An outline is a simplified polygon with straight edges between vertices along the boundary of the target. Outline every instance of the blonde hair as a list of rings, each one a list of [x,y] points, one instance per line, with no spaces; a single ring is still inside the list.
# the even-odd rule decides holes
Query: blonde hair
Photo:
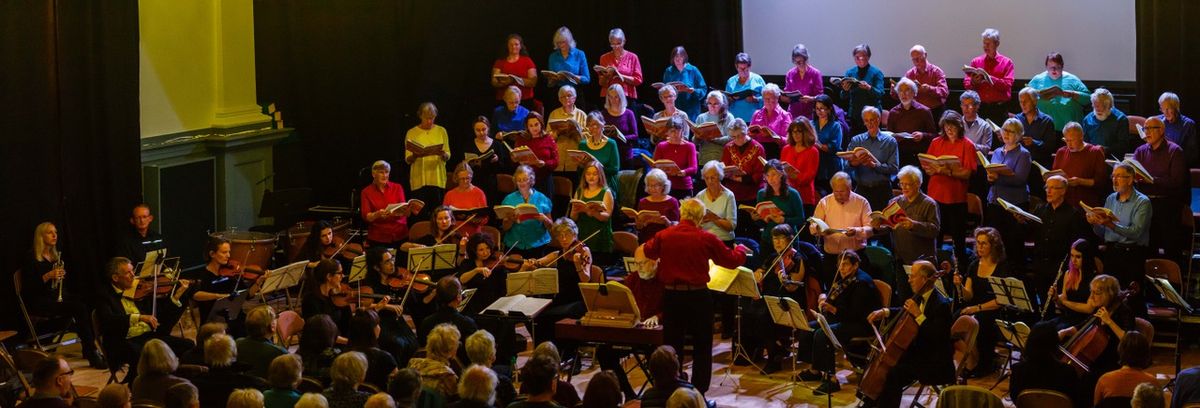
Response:
[[[334,361],[329,372],[333,388],[350,389],[363,381],[367,372],[368,362],[364,354],[356,351],[350,351],[337,356]]]
[[[668,399],[666,405],[667,408],[705,408],[707,405],[700,393],[693,388],[680,387],[673,392]]]
[[[469,336],[465,341],[466,352],[471,363],[486,366],[492,364],[496,358],[495,339],[493,335],[486,330],[478,330]]]
[[[237,354],[236,345],[232,337],[226,334],[221,333],[210,336],[204,343],[204,355],[205,363],[212,367],[227,367],[233,364],[236,359]]]
[[[454,325],[448,323],[444,323],[435,327],[427,336],[426,348],[429,355],[435,359],[446,360],[450,359],[455,353],[457,349],[461,335],[458,330]]]
[[[234,390],[229,396],[226,406],[228,408],[264,408],[264,396],[259,390],[250,388]]]
[[[329,407],[327,399],[321,393],[304,393],[293,407],[295,408],[327,408]]]
[[[680,213],[681,219],[691,221],[699,225],[707,209],[701,200],[694,198],[688,198],[683,201],[680,208]]]
[[[494,371],[487,367],[479,365],[472,365],[465,370],[458,384],[457,389],[460,398],[464,400],[470,400],[480,402],[485,402],[489,406],[494,405],[496,396],[496,387],[498,383],[498,378]]]
[[[150,339],[143,347],[141,355],[137,364],[137,369],[139,374],[157,374],[164,375],[174,373],[178,368],[179,362],[176,355],[165,342],[159,339]]]
[[[60,256],[56,245],[49,247],[51,253],[52,259],[43,259],[42,257],[47,248],[47,246],[43,240],[43,234],[50,228],[55,226],[51,221],[39,223],[35,229],[32,248],[33,248],[35,259],[55,262],[59,260]],[[29,271],[25,273],[33,273]]]

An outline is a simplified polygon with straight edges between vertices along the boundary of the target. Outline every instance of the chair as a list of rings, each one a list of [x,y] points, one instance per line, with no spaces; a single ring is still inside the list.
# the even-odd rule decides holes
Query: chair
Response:
[[[426,221],[419,221],[409,226],[408,237],[409,241],[415,241],[420,238],[430,234],[432,230],[432,225],[430,221],[424,220]]]
[[[1139,317],[1135,317],[1135,328],[1144,335],[1145,335],[1147,339],[1153,342],[1155,331],[1154,326],[1147,320]]]
[[[886,282],[879,280],[873,280],[878,291],[879,291],[881,303],[884,307],[888,307],[891,303],[893,293],[892,286]]]
[[[173,375],[190,380],[198,377],[203,374],[205,374],[209,371],[209,367],[201,365],[191,364],[180,364]]]
[[[854,367],[865,369],[865,367],[860,367],[861,363],[867,362],[871,344],[875,341],[875,337],[871,336],[865,336],[863,337],[854,337],[849,339],[846,344],[846,358]],[[880,296],[881,304],[887,307],[890,303],[892,295],[892,287],[888,283],[881,280],[873,280]],[[861,354],[849,352],[850,348],[858,351],[867,350]]]
[[[958,407],[973,408],[1003,408],[1002,399],[985,388],[968,385],[955,385],[947,387],[941,391],[938,397],[938,408],[954,408]]]
[[[47,352],[40,350],[28,348],[25,348],[14,351],[13,356],[14,364],[19,372],[26,373],[32,373],[39,361],[43,360],[49,356]]]
[[[873,279],[882,280],[892,285],[897,284],[897,278],[895,270],[895,261],[892,252],[886,248],[878,246],[867,246],[863,251],[868,265],[867,272],[871,275]],[[886,301],[883,306],[891,306]]]
[[[309,377],[302,377],[296,388],[300,393],[321,393],[324,391],[324,387],[319,380]]]
[[[366,383],[365,382],[358,385],[357,390],[361,392],[367,392],[373,394],[380,393],[381,391],[378,387],[372,384]]]
[[[1130,407],[1132,398],[1130,397],[1107,397],[1103,399],[1098,403],[1094,406],[1097,408],[1121,408]]]
[[[960,377],[963,370],[968,366],[973,366],[977,358],[974,354],[977,336],[979,329],[979,324],[975,317],[968,315],[962,315],[953,324],[951,328],[951,337],[953,341],[954,352],[953,357],[955,368],[955,376],[956,380]]]
[[[500,231],[500,230],[495,227],[487,225],[485,225],[480,228],[480,231],[489,234],[493,239],[497,245],[499,249],[503,250],[504,246],[502,240],[503,240],[503,236]]]
[[[294,337],[301,332],[304,326],[305,322],[301,316],[296,311],[288,310],[280,313],[277,318],[277,329],[276,331],[282,346],[289,347]]]
[[[562,176],[554,176],[553,186],[554,184],[553,191],[555,196],[560,196],[571,197],[573,193],[573,182],[569,178]]]
[[[598,266],[594,265],[591,265],[590,272],[590,279],[588,283],[604,283],[606,276],[604,270]]]
[[[108,370],[109,374],[106,385],[117,381],[117,373],[121,371],[125,364],[137,364],[137,361],[118,361],[114,355],[105,347],[100,323],[97,311],[93,310],[91,313],[92,324],[96,342],[97,342],[102,353],[109,358]]]
[[[1186,286],[1181,277],[1181,270],[1177,263],[1168,259],[1153,258],[1145,260],[1145,273],[1147,277],[1153,277],[1167,280],[1181,295],[1186,296]],[[1180,323],[1200,323],[1200,318],[1185,314],[1180,317],[1181,311],[1172,304],[1148,304],[1148,319],[1153,322],[1175,323],[1178,318]],[[1176,341],[1168,342],[1153,342],[1154,338],[1150,337],[1153,346],[1166,347],[1172,348],[1176,347]],[[1176,331],[1168,333],[1173,338],[1178,341],[1179,327]]]
[[[503,194],[507,194],[512,192],[516,190],[516,186],[512,175],[500,173],[501,174],[497,174],[497,188],[499,192]]]
[[[632,257],[639,245],[637,235],[626,231],[615,231],[613,234],[613,248],[619,253],[625,256]]]
[[[1128,128],[1130,135],[1140,135],[1137,127],[1145,124],[1147,118],[1142,116],[1127,115],[1128,123],[1129,128]]]
[[[1051,390],[1039,389],[1030,389],[1022,391],[1015,402],[1016,408],[1061,408],[1073,406],[1070,397],[1060,392]]]
[[[973,229],[984,224],[984,217],[983,204],[980,197],[971,193],[967,193],[967,210],[969,215],[976,218],[974,225],[970,225],[972,220],[968,219],[968,227]],[[967,239],[974,238],[971,237]]]
[[[74,320],[73,318],[50,318],[29,313],[21,294],[22,290],[22,271],[19,269],[13,273],[13,288],[23,317],[27,325],[29,331],[30,341],[31,339],[35,348],[42,350],[53,350],[60,346],[71,344],[75,340],[67,341],[63,341],[63,338],[68,331]],[[63,321],[63,325],[56,333],[39,335],[36,329],[36,324],[51,321],[59,321]],[[48,347],[41,344],[44,339],[52,339],[51,343]]]

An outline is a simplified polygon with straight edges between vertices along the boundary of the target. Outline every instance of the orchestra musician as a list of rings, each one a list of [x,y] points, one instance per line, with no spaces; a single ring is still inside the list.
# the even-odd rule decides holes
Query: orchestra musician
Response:
[[[809,304],[808,299],[813,290],[818,294],[822,291],[816,278],[821,264],[821,252],[814,246],[806,242],[796,240],[794,231],[789,224],[779,224],[772,229],[772,253],[765,258],[771,261],[753,272],[760,285],[762,295],[790,298],[803,308],[807,308]],[[750,327],[760,328],[746,333],[749,337],[746,342],[752,358],[758,358],[765,349],[768,356],[768,363],[763,369],[764,373],[770,374],[781,370],[783,360],[791,343],[791,330],[787,327],[776,325],[771,318],[769,310],[764,300],[754,301],[750,309]]]
[[[869,314],[881,306],[880,294],[872,278],[860,268],[861,259],[857,253],[849,249],[842,252],[839,257],[837,275],[829,292],[820,296],[817,310],[827,317],[831,330],[838,340],[871,335],[872,331],[867,319]],[[812,392],[816,395],[825,395],[842,389],[834,375],[835,365],[835,350],[832,342],[822,330],[818,329],[811,332],[800,332],[798,340],[798,359],[812,364],[811,368],[799,373],[797,377],[803,381],[822,381],[821,385]],[[816,329],[818,322],[813,321],[808,324]]]
[[[170,335],[171,331],[182,314],[185,295],[190,284],[188,280],[180,280],[166,299],[160,303],[156,309],[157,315],[142,312],[147,308],[144,300],[142,306],[134,299],[125,295],[126,291],[134,288],[134,272],[132,260],[122,257],[114,257],[107,264],[105,270],[108,281],[107,290],[102,290],[96,309],[103,337],[104,347],[108,352],[109,362],[115,365],[129,364],[129,371],[125,378],[131,380],[137,376],[136,372],[142,349],[145,343],[152,339],[158,339],[164,341],[176,355],[182,355],[196,345],[191,340]]]
[[[1043,318],[1054,324],[1058,330],[1079,325],[1095,312],[1095,308],[1089,304],[1090,294],[1090,283],[1099,272],[1095,250],[1090,242],[1082,238],[1076,240],[1070,247],[1067,263],[1054,285],[1048,289],[1047,299],[1050,303],[1046,306],[1046,313]]]
[[[136,265],[144,261],[146,252],[167,248],[167,244],[162,234],[149,228],[154,219],[148,204],[140,203],[133,208],[129,221],[132,228],[126,228],[118,238],[117,256],[128,258]]]
[[[407,237],[408,228],[406,219],[410,210],[392,212],[386,211],[387,205],[405,202],[405,194],[402,185],[389,181],[391,166],[387,161],[377,160],[372,166],[372,184],[362,189],[361,196],[361,214],[363,219],[368,225],[367,240],[368,246],[381,245],[394,248],[401,241]]]
[[[655,329],[659,327],[662,310],[662,302],[664,291],[662,283],[655,278],[657,266],[655,262],[646,258],[643,247],[639,247],[635,252],[634,256],[637,266],[621,283],[629,288],[640,315],[644,319],[639,325],[645,329]],[[629,355],[628,351],[622,351],[608,344],[602,344],[596,348],[596,360],[601,364],[601,369],[610,371],[615,374],[620,389],[625,396],[626,400],[637,399],[638,395],[635,392],[621,363],[621,359]]]
[[[465,288],[477,290],[463,313],[469,315],[475,315],[506,293],[506,277],[509,270],[496,244],[495,238],[484,232],[472,234],[469,238],[466,245],[467,250],[466,257],[459,265],[457,276]]]
[[[645,257],[658,261],[657,275],[666,290],[663,297],[663,314],[662,318],[664,341],[678,350],[683,350],[684,334],[690,334],[693,357],[692,381],[701,393],[708,391],[711,378],[712,348],[713,300],[707,285],[710,278],[708,272],[710,260],[723,267],[734,268],[744,264],[748,250],[742,244],[729,248],[715,236],[699,227],[706,211],[703,203],[694,198],[685,200],[681,207],[681,221],[659,233],[643,245]]]
[[[552,234],[561,249],[550,253],[541,258],[525,259],[521,271],[531,271],[538,268],[550,267],[557,269],[559,290],[548,307],[534,320],[537,326],[535,342],[539,344],[544,341],[555,341],[554,328],[555,322],[564,318],[580,318],[588,311],[578,288],[579,283],[592,281],[592,254],[586,243],[580,240],[575,222],[566,217],[557,219],[552,228]],[[558,344],[565,355],[573,351],[566,345]]]
[[[1121,297],[1118,279],[1103,273],[1090,280],[1090,292],[1087,303],[1094,311],[1092,315],[1096,319],[1090,319],[1076,326],[1070,327],[1059,331],[1059,339],[1069,342],[1075,335],[1090,328],[1101,330],[1099,335],[1108,340],[1104,348],[1088,365],[1089,370],[1082,376],[1082,390],[1093,390],[1100,376],[1106,373],[1120,368],[1118,346],[1127,331],[1135,330],[1134,312]],[[1071,343],[1064,346],[1069,350],[1074,348]]]
[[[244,278],[244,274],[246,267],[237,261],[232,260],[231,243],[223,238],[211,237],[207,241],[205,254],[208,262],[203,270],[199,271],[199,276],[194,279],[195,290],[191,295],[193,300],[197,303],[201,319],[206,320],[210,318],[217,301],[244,293],[249,298],[253,298],[258,292],[262,279],[251,282]],[[234,316],[223,316],[233,332],[238,332],[240,311]]]
[[[464,256],[468,237],[459,233],[452,208],[440,204],[429,213],[430,223],[433,227],[430,233],[400,245],[400,250],[406,254],[410,249],[424,248],[448,244],[455,245],[459,248],[454,260],[455,267]],[[434,281],[454,273],[454,268],[449,269],[438,269],[415,271],[431,276]],[[431,265],[437,265],[438,262],[429,261]]]
[[[954,285],[959,288],[962,305],[961,314],[974,316],[979,324],[979,331],[976,343],[978,365],[965,373],[968,378],[975,378],[987,375],[995,370],[995,344],[1000,334],[995,322],[1001,306],[996,300],[996,296],[987,278],[992,277],[1002,278],[1011,276],[1011,269],[1016,266],[1006,261],[1005,246],[998,231],[990,227],[982,227],[975,230],[975,258],[970,263],[965,274],[956,274],[953,278]]]
[[[63,287],[65,280],[74,275],[69,275],[57,246],[59,236],[56,226],[50,222],[42,222],[36,227],[32,244],[32,257],[28,258],[22,270],[21,281],[21,298],[28,310],[40,315],[59,316],[69,316],[75,320],[75,330],[82,344],[83,354],[93,368],[106,369],[107,365],[101,352],[97,349],[91,316],[90,308]]]
[[[378,337],[379,347],[390,353],[399,361],[407,361],[419,348],[416,336],[412,329],[402,317],[404,309],[399,304],[388,304],[378,310],[379,324],[381,331]],[[397,274],[396,259],[392,249],[377,246],[368,249],[366,255],[367,276],[364,280],[364,284],[372,289],[376,295],[389,295],[393,299],[400,299],[404,294],[404,290],[408,288]],[[426,292],[416,292],[414,287],[414,293],[420,295]]]
[[[354,308],[358,302],[354,289],[342,283],[345,275],[340,264],[332,260],[323,260],[318,262],[309,275],[304,285],[304,289],[301,295],[301,306],[302,316],[306,319],[314,315],[323,314],[329,315],[342,333],[348,332],[350,319]],[[391,296],[384,295],[381,299],[367,307],[378,312],[383,309],[390,308]]]
[[[362,248],[359,244],[348,244],[344,246],[340,239],[335,237],[333,227],[328,221],[318,220],[312,224],[310,231],[299,253],[297,260],[308,260],[307,269],[315,267],[317,262],[323,259],[333,259],[342,264],[343,268],[349,268],[353,260],[353,256],[359,255]],[[338,254],[338,250],[342,250],[342,254]]]
[[[888,371],[882,392],[877,401],[865,401],[864,406],[899,407],[902,389],[916,380],[928,384],[948,384],[954,382],[953,348],[951,343],[950,330],[952,322],[950,300],[934,289],[933,281],[936,270],[933,264],[928,261],[921,260],[912,264],[912,272],[908,276],[908,282],[916,294],[900,307],[882,308],[871,313],[868,318],[873,323],[901,313],[908,313],[915,319],[918,329],[915,338],[896,364]]]

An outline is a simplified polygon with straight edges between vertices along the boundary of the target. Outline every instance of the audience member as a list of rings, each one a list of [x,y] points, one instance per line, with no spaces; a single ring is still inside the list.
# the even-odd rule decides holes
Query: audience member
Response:
[[[294,406],[302,395],[296,388],[301,380],[303,367],[300,356],[295,354],[284,354],[273,359],[269,365],[267,379],[270,384],[270,389],[263,391],[265,408],[288,408]]]
[[[178,368],[179,362],[174,353],[166,343],[158,339],[152,339],[145,344],[138,362],[138,374],[132,383],[132,399],[140,401],[151,402],[157,404],[164,404],[167,390],[176,384],[188,382],[188,380],[173,375]]]
[[[472,365],[465,370],[457,388],[460,399],[447,406],[453,408],[486,408],[496,406],[508,406],[497,401],[497,386],[498,382],[496,374],[490,369],[485,366],[477,365]]]
[[[231,393],[225,406],[227,408],[264,408],[264,402],[263,395],[259,390],[253,389],[237,389]]]
[[[236,344],[238,352],[238,362],[249,365],[251,370],[247,373],[260,377],[267,377],[270,364],[277,357],[287,353],[286,349],[272,342],[276,331],[276,313],[270,306],[264,305],[253,309],[247,314],[245,323],[247,336],[237,340]]]
[[[331,386],[323,392],[331,408],[355,408],[362,407],[371,395],[370,393],[358,390],[358,386],[362,383],[366,376],[368,364],[367,358],[362,352],[351,351],[339,355],[334,361],[330,371],[331,377]]]

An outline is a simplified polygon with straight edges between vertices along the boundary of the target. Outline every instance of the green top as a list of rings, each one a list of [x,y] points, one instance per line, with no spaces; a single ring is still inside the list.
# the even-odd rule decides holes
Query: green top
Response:
[[[606,178],[606,184],[613,193],[613,201],[616,202],[617,180],[617,176],[620,169],[620,156],[617,148],[616,143],[613,139],[608,138],[605,144],[597,150],[593,150],[588,144],[586,138],[579,143],[579,150],[587,152],[593,156],[603,165]],[[584,234],[581,238],[586,237]],[[582,171],[580,174],[582,178]]]
[[[592,252],[607,253],[612,252],[613,242],[613,232],[610,212],[610,219],[605,221],[601,221],[585,213],[580,213],[576,222],[579,232],[578,238],[581,240],[590,236],[597,231],[600,232],[584,243],[590,248]],[[608,188],[604,188],[594,196],[587,197],[577,194],[575,198],[585,202],[590,202],[594,201],[603,203],[604,199],[605,193],[612,190]]]

